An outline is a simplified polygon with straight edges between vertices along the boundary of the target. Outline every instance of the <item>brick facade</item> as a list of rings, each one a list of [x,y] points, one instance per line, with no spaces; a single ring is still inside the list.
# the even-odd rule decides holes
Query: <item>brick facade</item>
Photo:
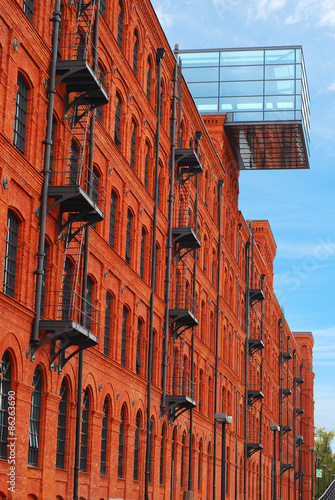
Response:
[[[178,276],[186,276],[183,285],[196,298],[198,326],[184,330],[174,341],[169,338],[167,357],[167,394],[178,374],[183,385],[193,375],[194,387],[191,434],[189,409],[171,423],[161,407],[163,367],[167,244],[171,174],[170,163],[171,148],[170,125],[175,60],[149,0],[131,2],[110,0],[99,17],[99,66],[107,73],[109,100],[95,120],[93,166],[104,188],[104,220],[89,229],[88,276],[92,283],[92,306],[99,310],[98,344],[85,350],[82,386],[89,398],[86,472],[79,472],[79,499],[144,499],[147,433],[149,329],[152,300],[153,357],[150,414],[152,423],[151,467],[148,489],[149,499],[182,499],[190,488],[194,499],[220,497],[221,459],[221,425],[215,429],[214,413],[226,413],[234,418],[226,433],[227,499],[271,498],[272,484],[273,435],[269,424],[275,423],[292,428],[277,439],[277,497],[286,500],[298,492],[299,459],[295,436],[303,436],[301,472],[302,499],[311,497],[311,465],[309,447],[314,445],[312,334],[291,332],[273,290],[273,262],[277,248],[268,221],[245,221],[238,209],[239,171],[223,127],[225,116],[200,117],[184,81],[181,86],[180,127],[176,126],[183,148],[190,148],[197,131],[203,132],[199,144],[203,172],[182,183],[175,166],[174,211],[182,206],[187,185],[188,213],[197,211],[197,233],[202,246],[179,260],[171,258],[171,305],[177,298]],[[0,290],[0,356],[9,355],[11,372],[11,390],[16,392],[15,493],[8,490],[9,459],[1,456],[0,498],[72,499],[79,355],[75,355],[58,373],[57,366],[50,367],[50,341],[40,347],[31,361],[31,338],[35,313],[36,272],[38,254],[48,92],[54,2],[34,1],[32,22],[17,0],[0,1],[0,97],[1,101],[0,140],[0,262],[4,270],[8,251],[8,211],[18,220],[14,297]],[[65,254],[65,227],[58,238],[59,205],[54,207],[46,215],[45,311],[52,307],[52,292],[61,288]],[[57,84],[54,105],[53,167],[68,154],[71,136],[70,115],[74,109],[65,110],[66,84]],[[157,113],[157,74],[156,51],[160,48],[167,50],[162,63],[162,107],[158,158],[159,188],[156,235],[157,260],[155,292],[152,299],[151,268],[153,255]],[[249,328],[262,333],[264,348],[246,357],[247,246],[252,245],[252,276],[254,288],[260,289],[262,276],[265,299],[251,307]],[[29,432],[31,425],[32,382],[36,367],[40,368],[41,388],[37,467],[28,464]],[[28,91],[24,154],[13,145],[18,75],[22,76]],[[64,468],[56,467],[61,386],[64,379],[67,393]],[[76,31],[77,2],[62,2],[61,37]],[[250,385],[258,382],[264,397],[246,409],[246,359]],[[107,420],[106,471],[101,475],[101,449],[105,402],[108,409]],[[262,448],[245,461],[245,428],[249,444],[255,436]],[[119,145],[115,133],[117,99],[121,101]],[[223,179],[220,229],[218,208],[219,182]],[[118,42],[121,4],[123,15],[122,48]],[[128,213],[131,217],[131,236],[129,249],[127,235]],[[123,431],[123,455],[120,459],[120,427]],[[137,38],[137,64],[134,72],[134,46]],[[281,475],[281,463],[293,466]],[[130,149],[135,124],[134,152]],[[219,258],[222,276],[218,286]],[[40,330],[39,341],[48,333]],[[79,289],[84,278],[79,274]],[[218,295],[221,307],[217,316]],[[134,480],[134,463],[138,474]]]

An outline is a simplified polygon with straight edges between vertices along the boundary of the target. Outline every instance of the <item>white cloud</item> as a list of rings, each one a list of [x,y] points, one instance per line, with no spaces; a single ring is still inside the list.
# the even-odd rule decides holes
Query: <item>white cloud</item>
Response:
[[[258,2],[257,8],[256,19],[261,19],[265,20],[275,11],[277,11],[281,9],[285,6],[286,2],[286,0],[260,0],[260,2]]]
[[[335,92],[335,82],[333,82],[328,88],[327,90],[333,92]]]

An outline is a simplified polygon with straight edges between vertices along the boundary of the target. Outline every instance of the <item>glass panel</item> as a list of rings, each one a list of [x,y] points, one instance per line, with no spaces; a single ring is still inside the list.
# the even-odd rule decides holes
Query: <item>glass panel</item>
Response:
[[[280,96],[276,97],[266,97],[265,100],[265,109],[268,111],[273,109],[274,110],[287,110],[294,109],[294,96],[287,96],[283,97]]]
[[[301,94],[302,89],[301,88],[301,80],[296,80],[296,92],[297,94]]]
[[[263,109],[263,101],[262,97],[234,97],[228,98],[220,98],[220,111],[224,111],[228,112],[235,111],[254,111],[252,110],[258,111]]]
[[[295,66],[293,65],[288,65],[284,64],[286,65],[278,65],[266,66],[265,69],[265,79],[269,80],[274,79],[276,80],[281,79],[294,79],[295,77]]]
[[[234,113],[233,116],[233,121],[238,122],[258,121],[263,121],[263,112],[242,112],[238,113]]]
[[[207,67],[205,68],[189,68],[183,69],[183,74],[187,82],[199,82],[218,81],[219,77],[219,67]]]
[[[267,121],[275,121],[284,120],[282,121],[294,120],[294,111],[275,111],[271,112],[265,112],[264,115],[264,120]]]
[[[300,79],[302,78],[302,69],[301,64],[297,64],[295,67],[296,69],[296,73],[295,77]]]
[[[296,102],[295,109],[297,110],[301,110],[302,106],[301,96],[299,95],[297,95],[296,98]]]
[[[295,49],[270,49],[265,51],[265,63],[283,63],[281,64],[290,63],[294,63],[295,61]]]
[[[221,52],[221,56],[220,61],[221,66],[226,65],[231,65],[235,66],[246,65],[263,64],[264,60],[264,52],[261,48],[260,50],[256,50],[230,51]]]
[[[224,97],[227,96],[242,96],[259,95],[259,96],[263,94],[263,81],[255,82],[234,82],[220,83],[220,96]]]
[[[237,81],[241,80],[244,81],[261,80],[263,79],[264,67],[262,66],[253,66],[231,67],[225,67],[220,67],[220,81]]]
[[[196,105],[199,111],[199,112],[203,113],[210,112],[214,112],[212,113],[218,112],[218,99],[216,98],[208,98],[204,99],[199,98],[195,99]]]
[[[194,98],[201,97],[213,97],[218,96],[218,83],[189,83],[189,88]]]
[[[294,88],[295,80],[279,80],[277,81],[266,81],[265,84],[265,95],[275,95],[290,94],[294,94]]]
[[[179,55],[182,61],[182,67],[199,66],[219,66],[219,52],[199,52],[195,53],[183,53]]]
[[[294,50],[296,51],[296,62],[298,63],[302,62],[302,49],[299,48],[299,49]]]

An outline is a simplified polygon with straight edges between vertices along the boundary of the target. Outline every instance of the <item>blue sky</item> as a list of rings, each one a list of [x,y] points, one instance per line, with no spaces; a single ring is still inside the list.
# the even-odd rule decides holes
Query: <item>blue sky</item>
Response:
[[[334,201],[335,159],[335,0],[151,0],[171,47],[178,43],[181,49],[221,48],[302,45],[304,54],[311,101],[311,121],[310,170],[298,171],[253,171],[241,172],[239,205],[245,219],[268,219],[277,244],[277,255],[275,261],[275,291],[292,331],[311,331],[314,337],[315,407],[315,426],[335,430],[335,321],[334,310],[335,258],[335,205]]]

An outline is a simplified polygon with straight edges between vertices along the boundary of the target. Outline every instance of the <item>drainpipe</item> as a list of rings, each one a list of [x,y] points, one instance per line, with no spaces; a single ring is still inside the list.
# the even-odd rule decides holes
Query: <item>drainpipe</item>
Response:
[[[39,324],[41,309],[41,300],[44,272],[43,267],[45,255],[45,243],[46,221],[47,210],[48,190],[50,174],[50,160],[52,141],[52,132],[53,116],[55,93],[56,68],[58,47],[58,41],[61,18],[61,0],[56,0],[55,8],[52,19],[53,23],[53,28],[52,45],[51,49],[52,55],[50,70],[49,91],[48,89],[49,102],[47,114],[47,125],[46,130],[43,171],[44,175],[41,197],[40,216],[40,228],[38,250],[38,259],[36,275],[35,310],[35,315],[31,340],[32,343],[37,343],[39,339]]]
[[[222,238],[221,229],[221,190],[224,184],[223,180],[218,180],[218,221],[219,231],[218,254],[218,270],[217,293],[216,335],[216,343],[215,350],[216,348],[215,359],[215,383],[214,406],[214,416],[217,412],[217,401],[218,397],[217,393],[218,387],[218,359],[219,337],[220,315],[220,295],[221,273],[221,236]],[[213,454],[214,452],[213,461],[213,499],[217,498],[216,497],[216,454],[217,432],[217,425],[214,417],[214,447]]]
[[[157,223],[158,198],[159,194],[158,190],[159,186],[158,182],[159,164],[159,148],[160,132],[161,110],[161,94],[160,90],[161,78],[161,62],[165,55],[165,49],[157,49],[156,59],[157,65],[157,116],[158,114],[156,133],[156,146],[155,169],[155,200],[153,220],[152,258],[152,267],[151,271],[152,277],[152,281],[151,285],[152,289],[150,301],[149,339],[148,351],[148,374],[147,407],[147,434],[146,447],[145,470],[145,500],[149,500],[148,492],[150,472],[151,434],[150,430],[151,410],[151,394],[152,374],[153,352],[153,328],[154,306],[154,297],[156,285],[156,270],[157,256],[156,245]]]

